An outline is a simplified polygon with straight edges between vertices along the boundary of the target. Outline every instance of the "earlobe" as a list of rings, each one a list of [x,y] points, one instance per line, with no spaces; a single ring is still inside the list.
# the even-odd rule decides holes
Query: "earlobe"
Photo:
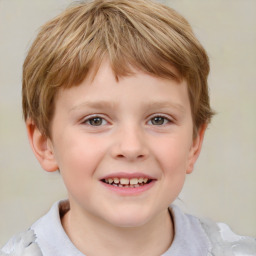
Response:
[[[188,166],[186,173],[188,174],[192,173],[192,172],[194,168],[195,163],[198,158],[200,154],[204,137],[205,132],[207,128],[208,123],[204,123],[200,128],[196,137],[195,139],[194,137],[193,143],[191,147],[190,152]]]
[[[35,124],[30,118],[26,122],[26,126],[29,140],[31,147],[36,157],[43,169],[49,172],[53,172],[59,169],[54,155],[52,142],[51,141],[48,137],[41,133],[40,131]]]

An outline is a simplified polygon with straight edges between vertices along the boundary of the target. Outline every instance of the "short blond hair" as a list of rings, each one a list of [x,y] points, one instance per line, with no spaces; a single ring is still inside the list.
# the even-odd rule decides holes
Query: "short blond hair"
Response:
[[[155,76],[171,79],[186,79],[188,87],[195,133],[202,124],[209,122],[213,114],[210,107],[207,80],[209,69],[208,57],[204,49],[194,35],[189,24],[182,16],[172,9],[161,4],[147,0],[97,0],[89,2],[82,2],[70,7],[58,16],[45,24],[41,29],[30,49],[23,65],[23,112],[25,120],[30,117],[41,132],[50,137],[50,125],[54,112],[54,102],[56,93],[62,88],[68,88],[79,85],[93,68],[97,71],[103,59],[107,57],[117,78],[123,76],[131,75],[134,68]],[[174,67],[178,72],[178,77],[169,66]]]

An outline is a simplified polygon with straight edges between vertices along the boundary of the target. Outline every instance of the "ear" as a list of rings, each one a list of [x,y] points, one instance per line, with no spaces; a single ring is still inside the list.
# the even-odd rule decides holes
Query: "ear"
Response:
[[[58,166],[54,156],[53,150],[53,146],[51,140],[46,136],[40,132],[40,131],[35,124],[30,118],[26,122],[26,126],[29,140],[31,147],[36,157],[43,169],[49,172],[53,172],[57,170],[58,170]]]
[[[205,132],[207,127],[207,123],[206,123],[202,125],[198,131],[198,132],[197,136],[193,139],[193,142],[190,151],[189,156],[189,160],[187,169],[186,173],[188,174],[192,173],[195,163],[198,158],[200,154],[204,137]]]

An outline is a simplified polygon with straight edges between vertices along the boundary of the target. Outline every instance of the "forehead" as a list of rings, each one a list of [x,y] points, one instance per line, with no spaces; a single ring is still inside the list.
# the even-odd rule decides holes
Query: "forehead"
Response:
[[[138,70],[133,69],[133,73],[130,75],[117,78],[108,61],[104,61],[101,65],[96,73],[91,72],[79,85],[60,90],[56,98],[57,102],[60,100],[66,105],[70,104],[71,110],[78,109],[82,107],[96,107],[103,108],[107,106],[114,109],[118,104],[122,103],[131,104],[140,103],[141,105],[153,107],[174,107],[178,110],[182,111],[189,102],[189,100],[186,80],[177,81],[176,79],[166,79],[154,76]]]

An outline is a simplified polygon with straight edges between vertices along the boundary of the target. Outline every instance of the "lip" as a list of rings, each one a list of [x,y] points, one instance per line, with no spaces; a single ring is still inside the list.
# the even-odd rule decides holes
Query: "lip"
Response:
[[[147,174],[139,172],[133,172],[135,173],[127,172],[115,172],[117,173],[112,173],[105,176],[100,179],[100,181],[105,188],[119,195],[124,196],[134,196],[139,195],[151,189],[154,185],[157,180],[157,179]],[[105,179],[109,179],[111,178],[126,178],[130,179],[135,178],[147,178],[151,180],[151,182],[138,187],[120,187],[111,185],[104,182],[102,181]]]
[[[103,186],[109,190],[122,196],[136,196],[141,194],[151,189],[154,185],[156,181],[155,179],[150,182],[150,183],[143,185],[142,186],[133,188],[134,187],[121,187],[115,186],[105,183],[102,180],[101,182]]]

